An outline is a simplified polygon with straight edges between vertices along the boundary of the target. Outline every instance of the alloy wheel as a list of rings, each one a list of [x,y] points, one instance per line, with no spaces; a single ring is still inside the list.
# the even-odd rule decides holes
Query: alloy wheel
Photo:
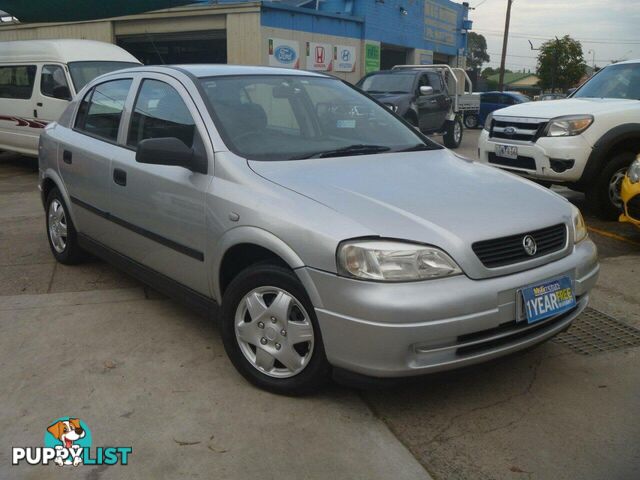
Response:
[[[626,173],[627,168],[622,168],[615,172],[611,177],[609,183],[608,189],[609,199],[614,206],[619,209],[623,209],[623,204],[621,196],[621,189],[622,183]]]
[[[53,199],[49,205],[48,218],[48,229],[50,240],[56,252],[63,253],[67,246],[67,222],[65,212],[61,202],[57,199]]]

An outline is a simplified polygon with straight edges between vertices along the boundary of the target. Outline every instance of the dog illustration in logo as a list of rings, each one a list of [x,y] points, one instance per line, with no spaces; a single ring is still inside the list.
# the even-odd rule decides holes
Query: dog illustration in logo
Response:
[[[55,462],[61,467],[63,463],[76,465],[82,463],[82,459],[80,455],[74,456],[71,462],[71,453],[74,449],[74,442],[84,437],[86,433],[80,424],[80,420],[76,418],[70,418],[66,421],[59,421],[55,423],[47,428],[48,432],[52,434],[56,439],[62,442],[62,446],[55,447],[56,449],[63,448],[68,450],[70,453],[65,463],[60,456],[56,457]],[[75,445],[75,449],[80,449],[81,447]]]

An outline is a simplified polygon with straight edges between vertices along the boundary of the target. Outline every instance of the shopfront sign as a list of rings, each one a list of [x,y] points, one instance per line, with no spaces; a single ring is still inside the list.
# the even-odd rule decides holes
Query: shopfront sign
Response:
[[[299,45],[297,41],[274,38],[270,38],[268,41],[268,45],[269,65],[273,66],[289,68],[299,68],[299,59],[300,55],[299,50]]]
[[[372,42],[365,42],[365,74],[380,70],[380,44]]]
[[[337,45],[334,46],[333,59],[333,70],[336,72],[354,72],[356,64],[356,47]]]
[[[311,42],[306,42],[306,69],[314,71],[332,71],[333,50],[332,45],[328,44]]]

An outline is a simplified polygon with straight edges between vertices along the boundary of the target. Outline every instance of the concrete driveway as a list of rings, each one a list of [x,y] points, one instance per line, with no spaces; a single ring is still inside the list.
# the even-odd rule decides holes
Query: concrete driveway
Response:
[[[36,188],[37,177],[34,162],[6,155],[0,157],[0,385],[0,478],[66,478],[70,474],[58,467],[11,466],[11,446],[40,446],[46,427],[59,416],[78,416],[91,427],[95,445],[133,446],[130,466],[81,467],[72,475],[87,478],[226,478],[391,479],[494,479],[640,479],[640,356],[632,344],[603,353],[582,354],[566,345],[566,336],[528,352],[462,371],[417,379],[393,388],[360,392],[335,385],[316,397],[296,399],[275,396],[250,387],[234,370],[225,357],[215,325],[151,291],[98,260],[75,268],[54,264],[44,234],[44,216]],[[595,323],[617,321],[640,328],[640,233],[622,224],[600,222],[585,212],[602,257],[602,274],[591,305],[615,320],[593,314]],[[474,158],[478,131],[466,131],[461,153]],[[559,190],[583,209],[582,195]]]

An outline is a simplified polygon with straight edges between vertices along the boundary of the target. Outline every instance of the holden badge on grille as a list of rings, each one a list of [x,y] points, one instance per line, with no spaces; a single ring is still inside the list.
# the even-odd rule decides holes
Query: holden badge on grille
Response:
[[[523,239],[522,243],[525,251],[529,256],[533,256],[536,254],[537,250],[537,245],[534,238],[530,235],[526,235]]]

